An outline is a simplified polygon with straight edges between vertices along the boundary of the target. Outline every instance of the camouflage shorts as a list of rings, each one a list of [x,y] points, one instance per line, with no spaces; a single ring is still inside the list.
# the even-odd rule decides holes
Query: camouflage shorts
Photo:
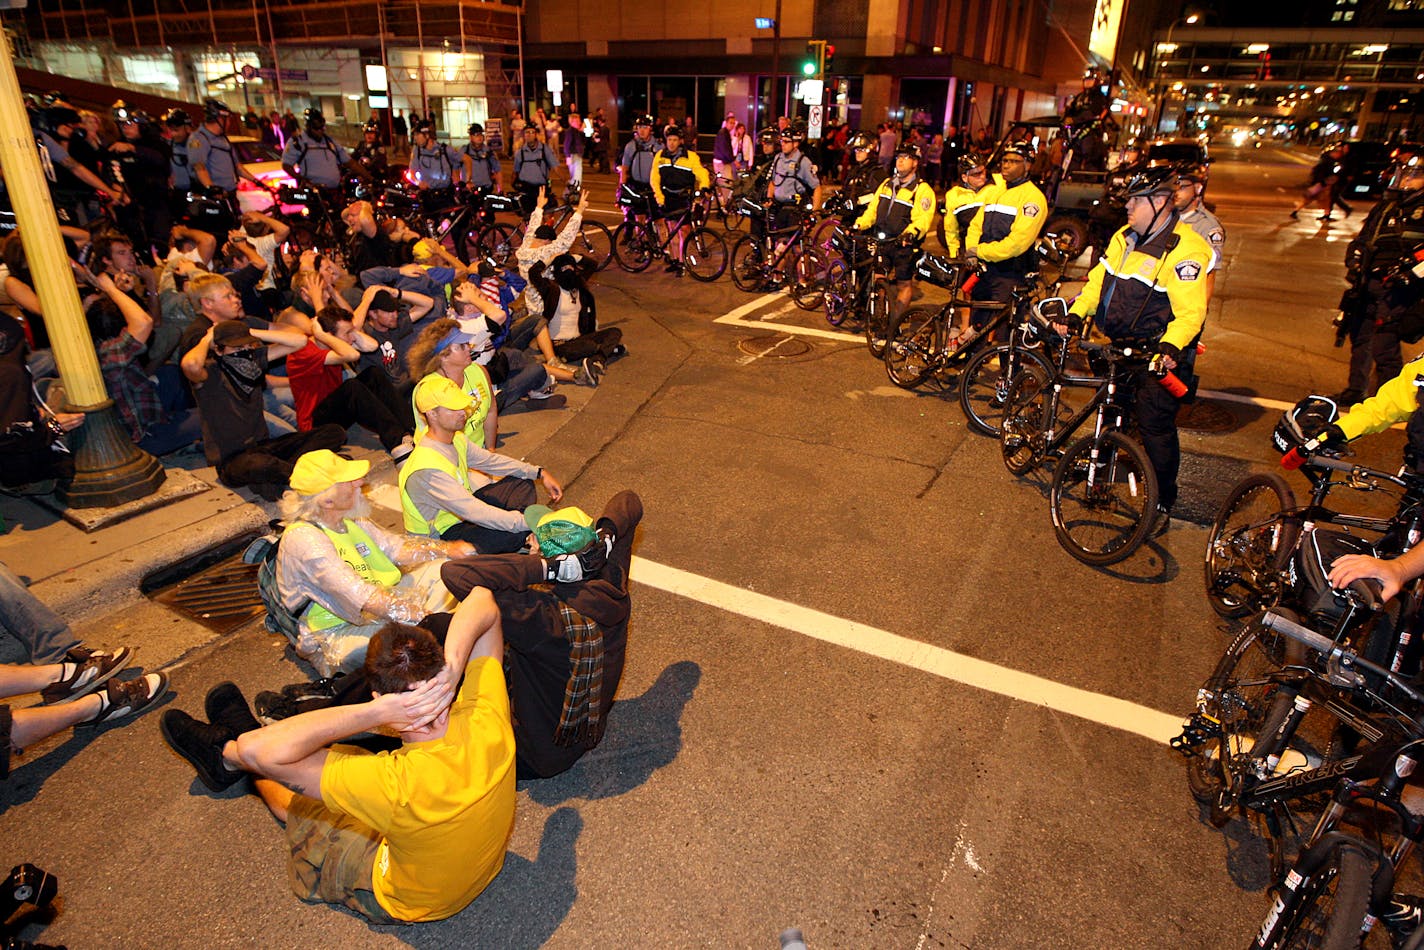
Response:
[[[377,833],[351,817],[329,809],[321,802],[299,795],[294,797],[289,808],[286,832],[291,849],[288,871],[293,892],[304,901],[339,904],[359,913],[376,923],[399,923],[377,901],[372,888],[373,867],[380,840]]]

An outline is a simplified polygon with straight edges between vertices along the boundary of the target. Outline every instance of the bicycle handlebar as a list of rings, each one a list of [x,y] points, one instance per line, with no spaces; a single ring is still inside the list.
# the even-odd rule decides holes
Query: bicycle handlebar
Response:
[[[1269,610],[1262,618],[1262,626],[1299,642],[1329,659],[1337,661],[1342,669],[1354,667],[1384,678],[1413,701],[1417,703],[1424,702],[1424,697],[1406,681],[1390,670],[1361,657],[1355,651],[1335,643],[1331,639]],[[1379,585],[1367,578],[1367,583],[1374,585],[1377,594]]]

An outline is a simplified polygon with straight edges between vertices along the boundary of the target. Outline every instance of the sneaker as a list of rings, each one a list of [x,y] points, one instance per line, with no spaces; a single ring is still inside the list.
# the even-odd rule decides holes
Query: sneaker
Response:
[[[1397,937],[1409,936],[1417,929],[1424,918],[1424,899],[1412,895],[1396,894],[1391,897],[1389,905],[1379,918]]]
[[[575,370],[573,380],[576,384],[591,387],[597,387],[599,383],[599,379],[591,368],[589,359],[584,359]]]
[[[179,710],[167,710],[160,721],[161,733],[172,749],[192,765],[205,786],[218,793],[237,783],[245,773],[230,769],[223,760],[222,751],[225,744],[235,736],[225,727],[202,722]]]
[[[673,277],[678,278],[682,277],[685,272],[685,265],[680,261],[675,261],[666,269]]]
[[[256,696],[254,702],[255,717],[263,724],[268,724],[291,717],[300,713],[329,706],[335,694],[334,679],[324,678],[310,683],[289,684],[280,691],[261,691]]]
[[[627,350],[625,345],[619,343],[612,347],[609,353],[609,360],[621,358],[627,354]]]
[[[89,650],[80,646],[69,650],[62,664],[61,679],[41,691],[42,703],[46,705],[66,703],[87,695],[102,685],[123,668],[133,656],[135,651],[126,647],[112,653]]]
[[[601,360],[590,358],[588,362],[589,371],[594,379],[596,386],[606,374],[606,364]]]
[[[162,673],[148,673],[136,679],[123,682],[112,680],[105,684],[104,689],[97,694],[100,701],[100,710],[92,717],[81,724],[96,725],[139,714],[157,703],[168,692],[168,676]]]
[[[1317,217],[1317,220],[1324,222],[1328,222],[1334,220],[1333,216],[1326,214],[1328,215],[1321,215]]]
[[[549,398],[554,394],[556,386],[556,381],[550,376],[544,386],[528,393],[526,397],[531,400],[544,400]],[[577,370],[575,370],[575,381],[577,381]]]
[[[411,434],[404,435],[400,444],[390,450],[390,455],[394,462],[398,465],[403,462],[412,453],[414,446],[414,440]]]
[[[205,716],[211,723],[224,727],[235,737],[245,732],[254,731],[261,728],[261,724],[253,715],[239,687],[229,681],[225,681],[212,688],[205,697]]]
[[[1171,518],[1170,509],[1160,505],[1156,507],[1155,516],[1156,520],[1148,536],[1154,538],[1163,536],[1169,529]]]

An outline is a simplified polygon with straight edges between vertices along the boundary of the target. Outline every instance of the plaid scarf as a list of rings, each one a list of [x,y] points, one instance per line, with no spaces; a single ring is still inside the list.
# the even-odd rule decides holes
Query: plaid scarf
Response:
[[[604,651],[603,638],[597,624],[561,601],[558,605],[561,620],[570,648],[571,673],[566,688],[563,706],[554,738],[556,744],[564,746],[580,743],[592,746],[601,741],[605,725],[602,719],[601,704],[603,683]]]

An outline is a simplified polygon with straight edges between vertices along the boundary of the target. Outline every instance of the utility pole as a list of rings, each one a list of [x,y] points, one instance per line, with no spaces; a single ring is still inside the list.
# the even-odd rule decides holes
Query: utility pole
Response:
[[[781,100],[778,94],[780,68],[781,25],[782,5],[781,0],[776,0],[773,24],[773,48],[771,86],[769,107],[772,114],[762,123],[764,127],[774,124],[776,119],[781,113]]]

